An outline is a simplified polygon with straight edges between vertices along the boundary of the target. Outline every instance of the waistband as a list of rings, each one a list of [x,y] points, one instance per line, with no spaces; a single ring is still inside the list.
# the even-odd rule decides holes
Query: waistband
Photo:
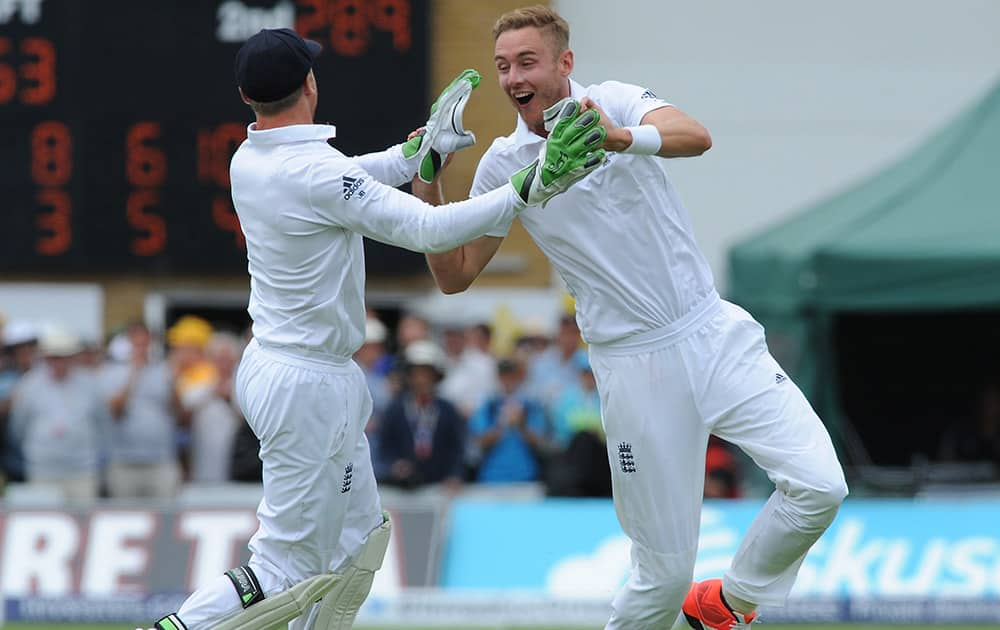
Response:
[[[258,353],[273,361],[300,368],[330,372],[345,372],[352,371],[355,365],[351,357],[342,357],[296,347],[280,346],[268,346],[261,343],[254,337],[248,344],[246,352],[253,353]]]
[[[700,328],[710,319],[721,310],[722,301],[717,292],[713,290],[685,315],[666,326],[646,331],[620,339],[604,343],[593,343],[589,346],[602,354],[611,355],[629,355],[653,350],[668,346],[678,342]]]

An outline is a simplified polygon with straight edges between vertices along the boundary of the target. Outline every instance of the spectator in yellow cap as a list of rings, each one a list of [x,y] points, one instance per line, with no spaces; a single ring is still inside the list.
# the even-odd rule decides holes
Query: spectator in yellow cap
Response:
[[[204,349],[204,358],[211,363],[213,369],[209,372],[202,364],[188,377],[178,381],[183,390],[178,395],[182,406],[190,415],[190,480],[195,483],[223,483],[230,479],[235,435],[244,422],[237,408],[231,401],[234,373],[243,349],[241,339],[229,332],[214,332]]]
[[[177,393],[184,409],[188,407],[185,403],[185,396],[193,390],[207,387],[212,388],[216,385],[218,378],[217,371],[206,355],[206,348],[213,334],[213,328],[207,321],[197,316],[185,315],[167,330],[167,341],[169,348],[168,360],[174,374]]]
[[[199,317],[192,315],[184,315],[167,330],[166,338],[169,349],[168,360],[174,375],[175,391],[181,413],[181,423],[192,427],[192,441],[199,430],[194,426],[204,424],[205,419],[200,416],[200,412],[209,406],[215,397],[219,376],[214,364],[207,358],[206,349],[214,332],[210,323]],[[192,472],[191,465],[197,445],[185,443],[189,476]]]
[[[170,348],[183,347],[196,347],[204,349],[207,345],[213,333],[213,329],[210,323],[199,317],[191,315],[184,315],[167,331],[167,341]]]

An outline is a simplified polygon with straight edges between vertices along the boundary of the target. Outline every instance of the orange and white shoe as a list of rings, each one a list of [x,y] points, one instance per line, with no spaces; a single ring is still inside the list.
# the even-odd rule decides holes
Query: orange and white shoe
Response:
[[[747,630],[757,617],[756,613],[741,613],[733,610],[723,597],[721,589],[722,584],[721,579],[711,579],[693,583],[682,605],[682,611],[690,626],[695,630]]]

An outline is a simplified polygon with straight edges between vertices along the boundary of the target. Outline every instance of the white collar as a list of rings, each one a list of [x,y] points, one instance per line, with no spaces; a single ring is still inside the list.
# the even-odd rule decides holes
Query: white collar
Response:
[[[317,140],[326,140],[336,136],[336,129],[335,125],[317,124],[304,124],[288,125],[260,131],[256,130],[256,123],[251,123],[248,127],[248,139],[255,144],[272,145]]]
[[[527,124],[518,113],[516,126],[513,138],[515,146],[518,147],[543,141],[545,139],[531,131]],[[569,78],[571,96],[578,100],[586,96],[586,89],[580,84]]]

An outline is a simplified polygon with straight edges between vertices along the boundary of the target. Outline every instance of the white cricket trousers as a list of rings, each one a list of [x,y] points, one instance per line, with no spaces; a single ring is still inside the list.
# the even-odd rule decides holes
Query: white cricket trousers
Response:
[[[630,578],[615,597],[607,630],[653,630],[672,627],[693,578],[703,495],[706,449],[710,432],[740,447],[765,471],[777,487],[745,535],[723,582],[728,593],[757,604],[783,605],[806,552],[831,523],[848,489],[828,432],[797,386],[787,376],[766,348],[763,329],[745,310],[712,296],[669,330],[650,332],[610,346],[592,345],[589,352],[602,403],[617,517],[632,542]]]
[[[260,456],[263,463],[263,497],[256,511],[260,526],[248,545],[252,555],[249,563],[268,597],[312,576],[337,570],[359,552],[369,533],[382,524],[383,518],[364,427],[372,412],[372,402],[363,372],[353,361],[308,357],[265,348],[252,340],[245,350],[236,377],[236,398],[251,428],[261,441]],[[177,613],[189,630],[203,630],[243,609],[229,578],[221,577],[195,592]],[[318,609],[314,606],[311,612],[288,624],[291,630],[310,629]]]

